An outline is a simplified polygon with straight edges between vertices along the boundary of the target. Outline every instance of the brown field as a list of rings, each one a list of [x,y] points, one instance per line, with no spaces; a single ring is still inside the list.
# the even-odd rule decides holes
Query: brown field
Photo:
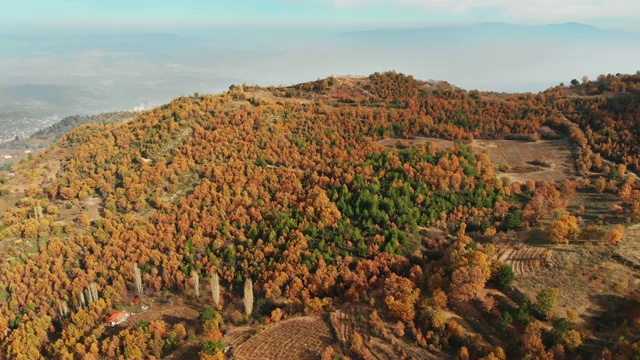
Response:
[[[303,104],[307,104],[311,103],[311,100],[301,98],[293,97],[280,97],[275,95],[271,92],[266,90],[253,90],[248,93],[248,97],[254,97],[258,99],[272,102],[276,103],[281,102],[293,102]],[[232,102],[229,104],[238,104],[235,106],[241,106],[242,102]]]
[[[542,140],[535,142],[530,142],[511,140],[474,140],[472,146],[475,151],[486,152],[494,163],[499,166],[504,165],[509,165],[513,171],[500,174],[514,181],[525,181],[529,179],[551,181],[562,180],[567,177],[575,176],[575,167],[571,152],[570,143],[568,139],[560,140]],[[530,164],[542,158],[552,166],[548,168]]]
[[[621,263],[611,256],[610,249],[606,246],[597,246],[586,244],[580,245],[562,245],[554,247],[552,260],[553,266],[549,268],[541,268],[538,272],[526,273],[516,277],[515,286],[531,299],[535,299],[536,294],[544,287],[557,287],[560,291],[555,311],[556,315],[564,317],[567,309],[574,309],[580,316],[580,321],[592,322],[613,306],[624,299],[628,290],[640,285],[636,270],[631,267]]]
[[[87,214],[90,221],[94,221],[100,218],[100,206],[102,199],[98,197],[91,197],[82,201],[82,205],[83,213]]]
[[[318,359],[324,350],[335,342],[329,326],[321,316],[306,316],[286,320],[270,325],[235,348],[234,354],[237,359],[265,359]]]
[[[486,152],[497,168],[511,169],[496,175],[500,177],[506,177],[514,181],[523,182],[529,179],[551,181],[561,180],[567,177],[575,176],[576,172],[571,152],[571,145],[568,139],[559,140],[542,140],[535,142],[512,140],[472,140],[470,146],[478,153]],[[455,142],[441,139],[420,137],[411,140],[390,138],[379,141],[378,144],[390,148],[395,148],[404,144],[413,146],[430,142],[440,147],[449,148],[453,146]],[[535,166],[534,161],[543,160],[551,167]]]
[[[512,267],[516,276],[536,272],[549,265],[546,260],[550,250],[543,247],[523,246],[521,248],[507,247],[496,252],[494,256],[495,258]]]
[[[351,304],[329,314],[329,319],[332,329],[336,336],[344,351],[348,352],[351,345],[351,338],[356,331],[364,338],[365,351],[375,359],[382,360],[389,360],[401,358],[414,359],[439,359],[448,358],[445,354],[436,349],[427,350],[413,345],[394,335],[391,328],[391,324],[387,323],[387,329],[390,339],[382,339],[372,335],[369,323],[369,313],[363,305],[351,305]]]
[[[348,349],[350,345],[351,337],[355,331],[363,335],[368,335],[370,331],[367,321],[360,321],[357,319],[361,316],[368,320],[368,314],[366,310],[361,307],[353,306],[349,306],[342,309],[335,311],[330,314],[330,322],[339,341],[344,347]]]
[[[257,330],[256,328],[249,326],[243,326],[241,327],[234,327],[230,328],[228,332],[225,334],[224,341],[225,345],[237,347],[239,345],[245,342],[254,335],[256,334]]]

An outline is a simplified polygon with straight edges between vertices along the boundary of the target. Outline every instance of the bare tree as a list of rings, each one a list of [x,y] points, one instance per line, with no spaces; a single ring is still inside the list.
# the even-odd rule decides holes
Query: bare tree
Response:
[[[199,298],[200,293],[199,292],[199,275],[197,271],[192,269],[191,274],[193,280],[195,293],[196,294],[196,298]]]
[[[86,299],[88,304],[90,304],[98,300],[99,299],[97,290],[97,286],[96,283],[90,283],[87,288],[84,290]]]
[[[86,307],[86,302],[85,298],[84,293],[83,291],[80,291],[79,299],[80,307]]]
[[[245,308],[245,312],[248,316],[252,313],[253,307],[254,296],[253,295],[253,286],[251,278],[247,278],[245,282],[244,289],[244,298],[243,300]]]
[[[42,207],[39,202],[34,206],[33,210],[35,219],[37,220],[41,220],[43,217],[43,212]]]
[[[134,280],[135,284],[138,294],[139,298],[143,298],[143,289],[142,284],[141,273],[137,264],[138,263],[134,264]]]
[[[68,317],[69,313],[69,310],[68,305],[66,301],[62,301],[59,306],[59,310],[60,318],[64,318]]]
[[[92,283],[89,285],[89,289],[92,295],[93,299],[93,301],[97,301],[99,298],[97,287],[97,285],[96,283]]]
[[[88,305],[89,305],[94,301],[92,297],[92,293],[90,291],[88,287],[84,289],[84,296],[86,300],[87,304]]]
[[[210,280],[211,287],[213,299],[216,307],[217,308],[219,307],[220,293],[219,277],[217,273],[215,272],[214,272]]]

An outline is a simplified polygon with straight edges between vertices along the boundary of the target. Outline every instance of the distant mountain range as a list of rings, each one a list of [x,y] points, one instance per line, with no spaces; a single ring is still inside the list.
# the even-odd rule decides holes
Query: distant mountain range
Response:
[[[603,30],[590,25],[573,22],[561,24],[554,24],[534,26],[528,26],[495,22],[488,22],[465,26],[441,26],[410,28],[399,28],[370,30],[346,32],[341,33],[342,37],[355,39],[398,40],[406,42],[420,40],[446,41],[457,39],[462,41],[479,40],[511,39],[516,40],[553,40],[582,39],[591,41],[596,40],[630,40],[636,42],[640,42],[640,33],[616,30]]]

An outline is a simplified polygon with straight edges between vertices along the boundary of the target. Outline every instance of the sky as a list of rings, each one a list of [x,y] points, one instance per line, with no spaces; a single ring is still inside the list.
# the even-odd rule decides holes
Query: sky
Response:
[[[607,29],[640,30],[640,0],[634,0],[22,0],[6,2],[0,13],[0,23],[4,30],[47,27],[83,27],[115,30],[137,28],[156,30],[165,28],[240,27],[266,26],[275,27],[333,27],[340,28],[408,27],[441,24],[465,24],[485,22],[503,22],[528,25],[573,22],[580,22]]]

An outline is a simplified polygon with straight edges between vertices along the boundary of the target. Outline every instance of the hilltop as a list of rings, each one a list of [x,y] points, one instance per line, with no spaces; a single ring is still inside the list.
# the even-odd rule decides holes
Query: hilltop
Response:
[[[615,75],[555,87],[538,94],[503,94],[464,90],[443,82],[426,82],[393,71],[364,77],[333,77],[287,87],[233,86],[223,94],[184,96],[125,122],[81,125],[44,151],[2,173],[0,189],[0,358],[132,358],[209,359],[232,355],[240,359],[277,358],[419,358],[572,358],[594,354],[632,356],[640,344],[638,302],[640,184],[637,180],[640,136],[637,125],[640,75]],[[132,315],[114,328],[103,321],[118,309]]]

